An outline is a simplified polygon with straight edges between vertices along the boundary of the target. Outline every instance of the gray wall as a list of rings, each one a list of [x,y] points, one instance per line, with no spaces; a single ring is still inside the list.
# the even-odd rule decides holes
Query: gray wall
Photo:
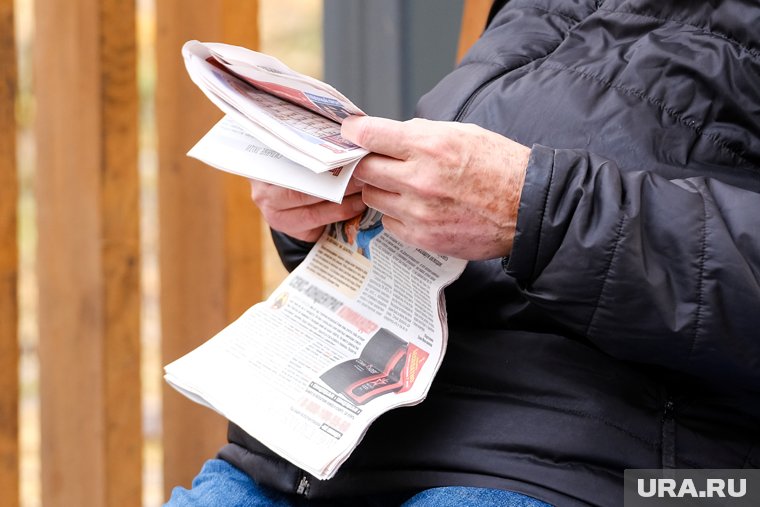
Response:
[[[324,0],[324,80],[333,85],[369,114],[397,119],[412,118],[417,100],[454,66],[464,0]]]

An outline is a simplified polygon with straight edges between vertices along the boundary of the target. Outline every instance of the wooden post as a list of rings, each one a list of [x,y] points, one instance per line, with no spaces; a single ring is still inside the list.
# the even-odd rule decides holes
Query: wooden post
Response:
[[[232,43],[256,49],[258,0],[161,0],[157,5],[157,111],[159,155],[159,199],[162,347],[163,363],[168,363],[209,339],[245,309],[261,299],[262,291],[260,219],[249,197],[249,183],[243,178],[227,175],[186,157],[185,153],[222,115],[191,82],[185,71],[181,51],[184,42],[191,39]],[[166,494],[176,485],[188,487],[205,459],[212,458],[225,442],[226,421],[209,409],[196,405],[166,386],[163,400],[164,479]]]
[[[18,190],[16,159],[16,147],[15,100],[17,83],[13,0],[0,0],[0,506],[15,507],[19,505],[19,438],[18,418],[19,396],[18,369],[19,353],[17,328],[18,322],[17,284],[18,276],[17,214]]]
[[[135,3],[116,0],[36,0],[35,50],[38,246],[42,484],[42,499],[45,507],[130,506],[141,505],[142,438],[141,434],[139,308],[139,202],[137,160],[138,96],[136,78]]]
[[[226,309],[227,323],[238,317],[248,308],[262,299],[264,295],[264,255],[265,246],[262,240],[262,219],[257,208],[252,204],[250,182],[232,174],[223,174],[225,202],[225,239]],[[259,45],[258,15],[259,11],[259,0],[222,0],[222,42],[239,45],[256,50]]]
[[[467,51],[483,32],[489,11],[493,0],[465,0],[457,56],[459,62]]]

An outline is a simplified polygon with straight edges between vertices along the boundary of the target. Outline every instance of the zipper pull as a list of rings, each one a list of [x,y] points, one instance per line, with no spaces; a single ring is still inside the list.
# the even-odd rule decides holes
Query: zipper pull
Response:
[[[297,487],[296,494],[304,496],[308,495],[310,485],[308,477],[305,475],[301,475],[299,483]]]
[[[666,469],[672,469],[676,468],[676,432],[675,409],[675,401],[668,395],[663,405],[661,428],[661,468]]]

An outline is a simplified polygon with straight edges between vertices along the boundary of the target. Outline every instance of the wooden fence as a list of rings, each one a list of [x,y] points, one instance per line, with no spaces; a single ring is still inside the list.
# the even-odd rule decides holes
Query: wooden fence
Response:
[[[142,504],[142,447],[140,369],[140,271],[137,56],[135,2],[116,0],[35,0],[34,70],[36,161],[37,256],[41,442],[41,499],[44,507],[137,506]],[[160,264],[162,359],[163,364],[200,344],[263,294],[260,220],[250,200],[248,183],[243,179],[204,169],[183,155],[219,115],[186,77],[178,51],[187,39],[220,40],[256,48],[258,0],[161,0],[157,2],[157,68],[156,113],[158,127]],[[15,108],[17,73],[14,31],[14,0],[0,0],[0,506],[19,506],[18,278],[16,133]],[[163,394],[164,483],[168,486],[189,483],[201,464],[224,443],[225,421],[166,388]],[[468,0],[462,42],[467,44],[479,31],[489,1]]]

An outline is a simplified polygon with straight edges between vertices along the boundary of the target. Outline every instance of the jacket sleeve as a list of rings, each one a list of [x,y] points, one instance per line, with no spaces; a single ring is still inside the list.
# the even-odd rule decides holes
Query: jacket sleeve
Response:
[[[760,194],[707,178],[668,180],[649,172],[621,172],[613,162],[581,150],[556,150],[534,145],[520,204],[514,247],[510,257],[504,260],[506,272],[515,278],[529,300],[545,310],[556,322],[585,337],[605,352],[622,359],[660,365],[717,382],[740,383],[746,388],[760,391]]]
[[[289,236],[284,233],[271,229],[271,235],[275,246],[282,262],[286,269],[290,272],[294,270],[305,258],[315,243],[306,242],[296,239]]]

